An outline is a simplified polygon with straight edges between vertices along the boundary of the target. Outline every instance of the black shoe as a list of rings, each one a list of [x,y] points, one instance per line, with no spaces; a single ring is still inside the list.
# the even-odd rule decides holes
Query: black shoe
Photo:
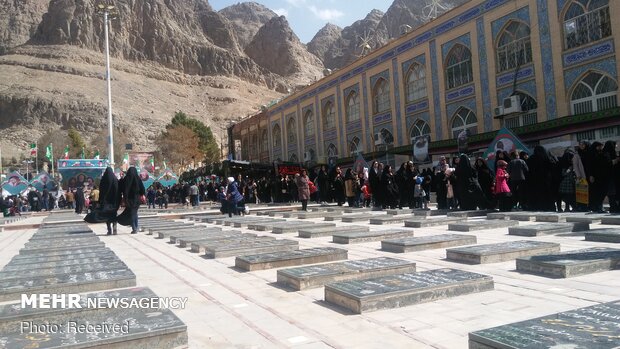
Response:
[[[137,232],[135,231],[131,231],[131,234],[137,234]]]
[[[112,235],[112,232],[108,231],[106,235]]]

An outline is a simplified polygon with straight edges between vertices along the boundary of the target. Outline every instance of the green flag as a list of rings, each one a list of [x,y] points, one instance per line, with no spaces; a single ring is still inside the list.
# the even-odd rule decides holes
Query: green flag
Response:
[[[64,159],[69,159],[69,146],[67,145],[64,150]]]
[[[150,164],[153,171],[154,171],[155,168],[154,159],[153,155],[150,159]]]
[[[84,159],[85,157],[85,151],[84,147],[82,147],[81,152],[81,158]]]
[[[98,150],[96,150],[94,155],[94,159],[100,159],[100,154]]]
[[[53,160],[53,151],[52,144],[51,144],[46,147],[46,155],[45,155],[48,160],[51,161]]]
[[[37,155],[37,144],[35,143],[31,143],[30,148],[30,153],[31,157],[36,157]]]

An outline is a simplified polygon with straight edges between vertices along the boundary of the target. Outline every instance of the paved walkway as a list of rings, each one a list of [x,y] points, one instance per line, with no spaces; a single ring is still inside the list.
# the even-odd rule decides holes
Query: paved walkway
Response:
[[[515,261],[481,265],[465,265],[445,260],[445,249],[397,254],[380,251],[380,242],[345,245],[332,244],[331,237],[308,239],[297,238],[295,234],[278,234],[277,238],[298,239],[301,248],[328,246],[349,249],[349,259],[387,256],[415,261],[419,271],[447,267],[492,275],[496,290],[410,306],[355,315],[331,306],[323,301],[323,288],[295,292],[276,287],[276,269],[242,273],[233,269],[234,257],[210,260],[145,234],[130,235],[128,227],[121,227],[118,236],[102,236],[102,240],[137,274],[138,285],[149,286],[158,296],[189,297],[188,307],[174,312],[188,325],[189,348],[443,348],[448,349],[467,348],[467,337],[469,332],[599,303],[620,299],[620,284],[619,271],[611,271],[567,279],[552,279],[515,272]],[[615,244],[582,241],[584,236],[548,236],[532,238],[509,236],[505,228],[468,233],[478,236],[478,244],[523,240],[535,240],[561,243],[563,251],[599,246],[620,248]],[[23,246],[35,230],[18,230],[0,232],[0,266],[4,266]],[[414,229],[416,237],[446,233],[446,226]],[[371,231],[404,226],[403,224],[371,226]],[[105,225],[90,225],[98,235],[105,235]],[[28,218],[28,224],[42,218]],[[273,236],[270,232],[250,232]],[[535,224],[521,221],[520,225]],[[337,226],[349,224],[337,222]]]

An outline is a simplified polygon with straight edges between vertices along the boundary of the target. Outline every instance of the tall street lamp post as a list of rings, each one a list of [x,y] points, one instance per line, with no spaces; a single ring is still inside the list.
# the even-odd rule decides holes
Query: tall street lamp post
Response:
[[[110,165],[113,167],[115,163],[114,158],[113,133],[112,103],[111,90],[110,62],[109,47],[109,21],[117,18],[118,14],[112,1],[102,1],[97,4],[96,13],[103,16],[104,22],[105,43],[106,65],[106,73],[108,108],[108,142],[109,150],[108,148]]]

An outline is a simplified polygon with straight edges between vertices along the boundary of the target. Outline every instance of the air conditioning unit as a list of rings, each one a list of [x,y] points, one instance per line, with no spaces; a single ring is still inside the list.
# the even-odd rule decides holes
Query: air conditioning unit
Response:
[[[310,152],[306,151],[305,153],[304,151],[304,162],[308,162],[312,160],[312,157]]]
[[[375,133],[373,138],[375,146],[379,145],[383,145],[384,144],[384,140],[383,135],[379,132],[380,133]]]
[[[521,105],[520,96],[518,95],[515,95],[508,97],[503,100],[503,113],[504,115],[508,114],[521,112]]]
[[[494,116],[496,117],[503,116],[504,114],[504,110],[503,106],[499,106],[495,108],[494,109]]]

